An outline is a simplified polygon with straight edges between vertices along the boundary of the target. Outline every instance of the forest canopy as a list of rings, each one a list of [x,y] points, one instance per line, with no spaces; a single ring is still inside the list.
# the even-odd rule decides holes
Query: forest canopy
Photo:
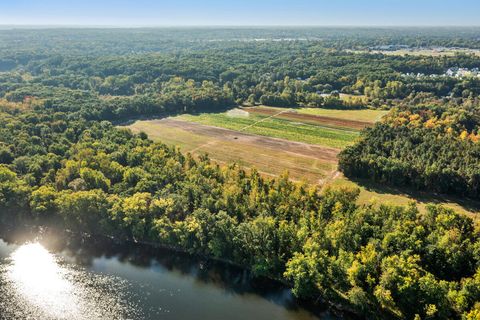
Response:
[[[339,167],[347,175],[357,177],[371,179],[378,182],[387,183],[398,186],[407,186],[422,190],[428,190],[444,194],[448,193],[480,199],[480,104],[478,98],[465,101],[462,105],[452,104],[443,104],[436,101],[428,101],[427,104],[407,105],[394,109],[384,120],[364,132],[360,141],[355,145],[344,150],[340,157]]]
[[[198,158],[149,139],[147,135],[117,128],[113,122],[147,116],[220,110],[241,104],[254,105],[262,103],[282,107],[306,106],[332,108],[380,108],[392,110],[383,121],[364,131],[360,140],[341,154],[340,167],[347,175],[360,176],[384,182],[479,198],[480,194],[479,94],[480,78],[443,75],[451,68],[474,68],[480,66],[480,58],[472,53],[447,56],[397,56],[368,52],[353,52],[380,45],[480,47],[477,28],[448,31],[443,29],[238,29],[39,30],[0,30],[0,210],[3,221],[33,219],[40,223],[54,221],[68,229],[130,241],[149,242],[239,264],[257,275],[284,280],[300,298],[339,304],[366,318],[431,319],[477,319],[480,312],[480,229],[473,219],[440,206],[430,206],[422,213],[416,206],[358,205],[358,189],[327,189],[291,181],[287,175],[274,179],[263,177],[257,170],[246,171],[234,163],[220,166],[204,155]],[[340,94],[355,96],[358,100],[342,101]]]

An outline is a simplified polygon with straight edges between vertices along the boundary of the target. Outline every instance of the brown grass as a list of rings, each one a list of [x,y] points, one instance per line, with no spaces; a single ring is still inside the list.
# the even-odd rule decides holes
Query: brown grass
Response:
[[[275,177],[287,171],[293,180],[334,187],[355,187],[360,189],[359,203],[363,204],[373,202],[379,204],[387,203],[397,205],[405,205],[412,201],[416,202],[420,210],[424,211],[429,203],[441,204],[473,218],[480,223],[480,203],[468,200],[392,188],[382,185],[377,185],[364,181],[359,183],[348,180],[336,171],[337,165],[336,157],[339,150],[320,146],[249,134],[227,129],[170,119],[138,121],[128,127],[135,132],[144,131],[154,140],[161,141],[167,144],[179,146],[182,151],[191,153],[196,156],[201,154],[208,153],[211,159],[221,164],[235,162],[246,169],[254,167],[265,176]]]
[[[285,140],[254,135],[221,128],[203,125],[189,122],[170,119],[138,121],[128,127],[134,132],[142,131],[148,134],[151,139],[171,145],[179,146],[182,151],[198,155],[206,153],[215,161],[221,163],[228,163],[235,162],[246,168],[254,167],[261,172],[270,176],[277,176],[288,171],[293,180],[304,180],[310,183],[319,183],[336,170],[337,163],[336,158],[339,150],[330,148]]]
[[[361,130],[366,127],[372,126],[374,124],[370,122],[354,120],[350,120],[330,117],[308,114],[300,113],[293,111],[286,111],[282,113],[275,116],[277,118],[293,121],[296,121],[330,127],[338,128],[342,128],[354,130]],[[265,107],[248,107],[250,108],[243,108],[250,113],[263,115],[268,116],[274,115],[278,113],[278,109],[274,109]]]

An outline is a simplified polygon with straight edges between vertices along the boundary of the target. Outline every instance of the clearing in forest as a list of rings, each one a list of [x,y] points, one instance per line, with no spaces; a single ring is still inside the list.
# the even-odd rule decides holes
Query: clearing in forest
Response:
[[[348,120],[353,121],[359,121],[369,123],[374,123],[380,121],[382,117],[386,115],[389,112],[385,110],[365,109],[356,109],[350,110],[334,109],[314,108],[308,107],[310,108],[300,108],[296,109],[298,113],[311,115],[328,117],[332,118]]]
[[[255,168],[263,175],[277,177],[287,170],[293,180],[335,187],[358,187],[360,191],[359,203],[375,202],[403,205],[416,200],[421,211],[429,203],[439,203],[474,217],[478,216],[480,205],[453,198],[445,199],[427,194],[411,193],[382,186],[376,186],[350,181],[337,172],[337,154],[346,146],[352,144],[359,134],[360,126],[369,126],[380,119],[387,112],[376,110],[340,110],[313,108],[297,108],[293,109],[264,107],[257,107],[253,110],[249,108],[237,109],[233,112],[219,113],[207,113],[195,115],[183,115],[173,118],[137,121],[128,127],[134,132],[146,132],[151,139],[178,146],[184,152],[189,152],[196,156],[207,153],[211,159],[220,164],[236,163],[246,169]],[[303,115],[311,116],[303,119]]]
[[[262,115],[250,113],[250,117],[232,117],[225,113],[204,113],[192,115],[186,114],[176,117],[175,119],[207,125],[264,136],[317,145],[340,149],[352,144],[359,135],[359,130],[353,129],[308,123],[299,119],[293,121],[290,119],[281,118],[283,111],[277,111],[276,113],[267,115]]]
[[[323,117],[331,118],[339,120],[353,121],[353,122],[357,121],[372,124],[381,120],[382,117],[389,112],[385,110],[367,109],[332,109],[328,108],[308,107],[298,107],[296,108],[291,108],[292,112],[299,114],[304,114]],[[264,109],[277,110],[287,110],[284,108],[263,106],[259,106],[254,108],[260,110]]]
[[[360,204],[369,204],[373,203],[378,205],[383,204],[402,205],[407,205],[413,201],[417,206],[420,211],[425,211],[428,204],[440,204],[446,207],[469,216],[475,220],[480,224],[480,202],[469,199],[463,199],[453,196],[433,194],[428,192],[415,191],[407,188],[399,188],[388,186],[382,184],[364,180],[356,182],[352,181],[340,174],[338,174],[335,179],[328,181],[325,186],[336,188],[359,188],[360,192],[358,202]]]
[[[293,180],[304,180],[310,183],[318,183],[322,181],[336,170],[338,149],[298,142],[257,135],[206,125],[174,119],[161,119],[155,120],[137,121],[128,127],[134,132],[142,131],[148,134],[150,138],[171,145],[179,146],[182,151],[198,155],[207,153],[215,161],[219,163],[228,163],[235,162],[245,168],[255,167],[261,173],[271,176],[278,176],[286,171],[288,171]]]

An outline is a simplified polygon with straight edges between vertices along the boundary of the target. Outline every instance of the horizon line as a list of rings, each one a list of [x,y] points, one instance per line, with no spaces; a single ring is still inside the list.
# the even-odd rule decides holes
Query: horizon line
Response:
[[[370,25],[364,24],[354,24],[350,25],[346,24],[331,24],[317,25],[313,24],[309,25],[281,24],[258,24],[244,25],[200,24],[180,24],[176,25],[160,24],[147,24],[143,25],[129,24],[122,25],[110,24],[0,24],[0,28],[101,28],[128,29],[151,28],[281,28],[331,28],[335,27],[340,28],[354,28],[358,27],[369,28],[480,28],[480,24],[476,25],[434,25],[436,24],[426,25],[392,25],[374,24]]]

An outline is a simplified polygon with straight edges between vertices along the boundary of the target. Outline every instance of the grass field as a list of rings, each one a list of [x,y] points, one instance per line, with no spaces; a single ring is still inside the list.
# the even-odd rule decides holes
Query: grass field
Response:
[[[298,108],[292,108],[292,110],[300,114],[304,114],[325,117],[353,121],[359,121],[371,123],[374,123],[378,121],[385,115],[389,112],[384,110],[366,109],[349,109],[345,110],[339,109],[327,109],[323,108],[303,107]],[[286,109],[285,108],[262,106],[261,106],[255,108],[264,108],[281,111]]]
[[[151,139],[170,145],[178,146],[184,152],[189,152],[195,155],[207,153],[212,160],[222,164],[234,162],[245,168],[254,167],[266,176],[277,176],[287,171],[294,180],[303,180],[307,182],[317,184],[324,180],[336,170],[336,158],[337,150],[263,137],[259,137],[228,130],[175,120],[163,119],[165,120],[151,120],[137,121],[128,127],[134,132],[142,131],[148,134]]]
[[[276,119],[281,119],[291,121],[295,123],[300,123],[309,124],[322,127],[352,131],[360,131],[366,127],[374,125],[370,122],[337,118],[301,113],[296,110],[290,109],[277,109],[266,107],[250,107],[242,109],[248,113],[246,114],[268,117],[268,116],[273,117]]]
[[[247,169],[254,167],[264,175],[275,177],[287,171],[292,179],[297,181],[302,180],[307,182],[335,188],[342,187],[355,187],[360,189],[359,202],[363,204],[372,202],[405,205],[412,201],[416,201],[420,210],[424,210],[428,203],[438,203],[468,215],[480,221],[480,204],[453,198],[404,191],[377,185],[364,181],[360,183],[351,181],[336,172],[337,168],[336,154],[343,148],[353,143],[360,133],[352,121],[370,123],[378,121],[387,112],[376,110],[338,110],[314,108],[295,108],[292,114],[290,109],[265,107],[257,108],[255,112],[247,112],[206,113],[195,115],[183,115],[168,119],[138,121],[128,127],[135,132],[145,131],[152,139],[168,144],[179,146],[181,150],[196,155],[208,153],[211,159],[221,164],[234,162]],[[298,117],[299,114],[312,116],[306,118]],[[265,109],[273,111],[265,113]]]
[[[341,128],[335,128],[324,126],[320,126],[302,122],[297,122],[276,118],[270,118],[266,116],[254,115],[247,117],[233,117],[229,116],[225,113],[203,113],[198,115],[180,115],[177,119],[230,129],[258,135],[284,139],[336,148],[343,148],[352,144],[359,135],[358,131]]]
[[[461,213],[468,215],[480,223],[480,202],[445,196],[436,196],[431,194],[398,189],[393,187],[388,187],[384,185],[379,185],[368,181],[354,182],[340,175],[336,179],[329,181],[326,186],[334,188],[359,188],[360,192],[358,200],[359,204],[366,204],[370,203],[381,204],[406,205],[413,201],[416,203],[420,211],[425,211],[427,204],[440,204]]]
[[[328,109],[316,108],[300,108],[296,110],[300,113],[312,115],[322,116],[336,118],[340,119],[361,121],[373,123],[379,121],[382,117],[388,113],[388,111],[371,109],[349,110]]]

